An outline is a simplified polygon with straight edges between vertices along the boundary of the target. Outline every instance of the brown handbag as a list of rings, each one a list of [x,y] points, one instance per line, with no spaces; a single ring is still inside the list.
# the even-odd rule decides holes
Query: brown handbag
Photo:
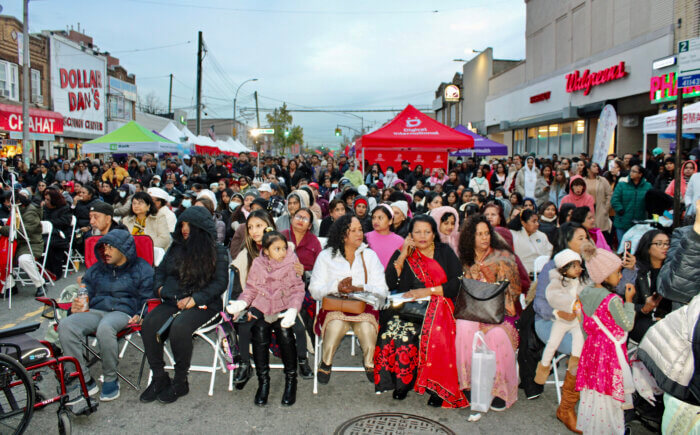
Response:
[[[322,309],[326,311],[340,311],[349,314],[362,314],[366,308],[366,303],[363,301],[355,299],[345,294],[340,294],[339,296],[333,295],[328,295],[322,298]],[[363,252],[360,253],[364,272],[364,283],[367,284],[367,270],[364,259]]]

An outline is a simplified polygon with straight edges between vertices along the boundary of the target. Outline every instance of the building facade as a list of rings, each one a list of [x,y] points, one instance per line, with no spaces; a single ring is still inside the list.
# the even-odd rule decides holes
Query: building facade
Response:
[[[651,84],[659,74],[652,69],[653,62],[673,55],[678,37],[697,36],[698,26],[686,18],[687,10],[678,6],[685,3],[692,8],[700,8],[697,1],[675,0],[526,0],[526,60],[489,78],[484,117],[485,126],[489,136],[509,145],[514,153],[535,153],[540,156],[592,153],[598,118],[603,107],[609,103],[615,108],[618,119],[614,140],[617,153],[636,152],[642,148],[643,138],[642,128],[643,118],[663,111],[650,97]],[[656,138],[649,137],[650,148],[656,146]]]

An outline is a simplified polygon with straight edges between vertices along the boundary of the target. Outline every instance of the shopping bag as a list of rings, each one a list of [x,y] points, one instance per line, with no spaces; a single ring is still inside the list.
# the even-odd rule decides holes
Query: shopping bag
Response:
[[[16,239],[10,245],[9,238],[4,236],[0,236],[0,281],[3,285],[8,278],[8,257],[13,256],[16,251]],[[10,280],[5,287],[9,289],[13,286],[12,280]],[[11,272],[9,275],[11,276]]]
[[[636,392],[652,406],[656,405],[656,400],[655,396],[660,396],[663,392],[658,386],[653,376],[639,359],[633,359],[630,364],[631,366],[633,382],[635,387]]]
[[[471,387],[470,402],[472,411],[487,412],[490,408],[491,402],[493,397],[492,392],[496,371],[496,354],[487,346],[483,332],[479,331],[474,336],[472,348]]]

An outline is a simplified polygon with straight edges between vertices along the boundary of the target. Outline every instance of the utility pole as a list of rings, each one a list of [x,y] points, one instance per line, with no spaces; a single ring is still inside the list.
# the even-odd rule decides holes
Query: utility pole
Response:
[[[202,77],[202,62],[203,40],[202,31],[198,31],[198,36],[197,66],[196,105],[196,134],[200,136],[201,112],[201,99]]]
[[[676,228],[680,227],[681,221],[681,196],[680,192],[681,166],[682,137],[683,109],[683,96],[684,88],[677,88],[676,131],[676,142],[674,180],[674,197],[673,220],[673,227]]]
[[[173,79],[173,75],[172,73],[168,76],[170,77],[169,84],[169,90],[168,109],[168,113],[172,113],[172,89]]]
[[[260,153],[261,149],[259,141],[259,134],[256,138],[257,163],[258,175],[259,177],[260,171]],[[256,90],[254,93],[256,109],[256,113],[257,129],[260,129],[260,122],[258,104],[258,95]]]
[[[30,91],[29,74],[30,67],[29,44],[28,17],[28,6],[29,0],[23,0],[23,46],[22,89],[22,117],[23,121],[22,136],[22,147],[25,165],[29,168],[30,160],[30,152],[33,148],[29,146],[30,125],[29,110]]]

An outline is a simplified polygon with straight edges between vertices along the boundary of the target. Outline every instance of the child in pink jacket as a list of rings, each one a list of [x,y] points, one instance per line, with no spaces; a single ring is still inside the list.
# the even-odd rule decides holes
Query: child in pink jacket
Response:
[[[281,404],[287,406],[294,405],[296,398],[297,376],[297,354],[293,327],[305,295],[304,283],[295,270],[294,265],[298,260],[292,246],[289,246],[284,236],[271,228],[266,228],[262,241],[263,252],[253,262],[249,271],[245,288],[236,301],[230,301],[226,309],[231,315],[239,315],[246,307],[250,307],[249,314],[254,320],[252,331],[253,357],[259,384],[254,403],[259,406],[264,406],[267,402],[270,384],[269,367],[269,348],[272,329],[279,345],[285,373],[285,386]]]

